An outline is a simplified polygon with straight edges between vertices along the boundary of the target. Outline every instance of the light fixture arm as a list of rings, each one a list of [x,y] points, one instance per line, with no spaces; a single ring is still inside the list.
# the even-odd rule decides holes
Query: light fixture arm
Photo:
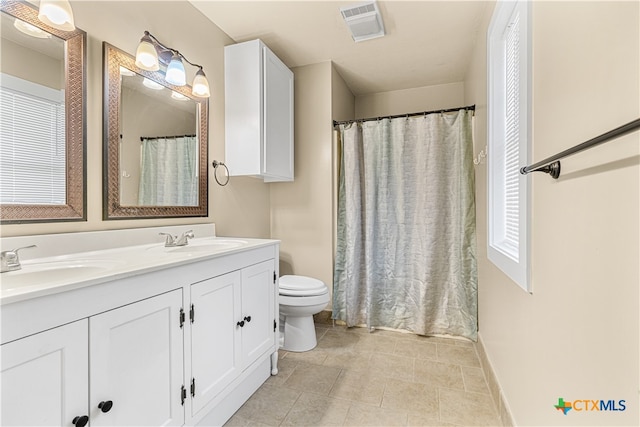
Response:
[[[191,65],[200,69],[203,69],[203,66],[190,61],[181,53],[178,50],[171,47],[167,46],[161,42],[153,35],[149,31],[145,30],[144,34],[153,40],[157,46],[161,48],[164,51],[169,51],[176,54],[185,61]]]

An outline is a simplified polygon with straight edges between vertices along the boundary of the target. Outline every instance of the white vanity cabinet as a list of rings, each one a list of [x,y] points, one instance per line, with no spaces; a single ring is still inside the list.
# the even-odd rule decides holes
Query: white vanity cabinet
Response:
[[[207,408],[240,374],[262,356],[271,354],[276,343],[275,327],[276,323],[275,306],[275,267],[272,259],[230,273],[215,277],[191,285],[191,296],[193,319],[190,327],[191,331],[192,376],[193,394],[191,405],[192,416],[197,417],[200,411]]]
[[[183,381],[183,333],[179,319],[183,301],[181,288],[173,291],[106,312],[89,318],[90,357],[90,381],[89,400],[92,407],[89,415],[92,426],[152,425],[179,426],[184,424],[184,413],[181,392]]]
[[[277,241],[258,241],[248,244],[248,249],[219,252],[209,258],[201,256],[202,250],[185,255],[172,265],[172,258],[144,270],[118,274],[112,279],[86,285],[72,285],[66,291],[40,294],[34,297],[3,303],[0,312],[1,340],[1,425],[89,425],[94,426],[167,425],[220,425],[225,423],[233,414],[277,368],[277,289],[278,246]]]
[[[241,370],[240,342],[236,337],[236,321],[240,314],[240,286],[241,274],[239,270],[230,273],[205,280],[192,285],[191,289],[192,303],[194,307],[194,321],[191,325],[191,350],[192,358],[191,371],[192,381],[195,385],[194,392],[191,402],[191,415],[195,417],[238,376]]]
[[[231,176],[252,176],[262,178],[265,182],[294,181],[294,139],[293,74],[279,58],[260,40],[254,40],[225,47],[225,161]]]
[[[238,328],[242,341],[241,351],[243,366],[248,366],[272,348],[276,343],[276,317],[274,311],[278,290],[276,286],[276,276],[273,263],[269,262],[264,262],[244,269],[242,271],[241,311]]]
[[[88,420],[92,426],[135,425],[184,425],[184,413],[181,401],[181,387],[183,375],[182,331],[179,325],[179,311],[182,305],[182,290],[177,290],[141,301],[2,345],[2,425],[84,425]]]
[[[88,322],[86,319],[38,333],[0,346],[2,406],[0,424],[6,426],[31,425],[35,426],[62,425],[70,426],[75,417],[88,417],[87,399],[88,381]]]

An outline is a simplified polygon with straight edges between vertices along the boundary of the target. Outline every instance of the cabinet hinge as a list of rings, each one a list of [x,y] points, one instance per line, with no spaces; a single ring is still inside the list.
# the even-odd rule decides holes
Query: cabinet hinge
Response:
[[[276,330],[276,325],[277,327],[276,321],[274,318],[273,325],[273,329],[275,333]]]
[[[183,384],[181,387],[181,405],[184,406],[184,403],[186,399],[187,395],[186,389]]]
[[[195,378],[192,378],[192,380],[190,388],[191,396],[194,397],[195,397]]]
[[[180,328],[184,328],[183,327],[185,320],[185,314],[183,309],[181,307],[179,317],[179,322]]]
[[[274,270],[273,277],[273,283],[275,284],[277,279],[276,274],[276,273]]]
[[[194,323],[195,316],[194,307],[194,306],[195,305],[191,304],[190,313],[189,312],[190,318],[190,322],[193,323]]]

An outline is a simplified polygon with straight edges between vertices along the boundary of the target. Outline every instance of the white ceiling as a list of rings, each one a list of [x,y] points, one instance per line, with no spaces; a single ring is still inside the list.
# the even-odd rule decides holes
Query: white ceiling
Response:
[[[479,25],[487,3],[483,1],[408,1],[390,0],[378,2],[387,36],[355,44],[340,14],[340,7],[358,4],[363,1],[309,1],[301,0],[279,1],[226,1],[190,0],[194,6],[237,42],[260,38],[290,67],[297,67],[331,60],[354,94],[358,95],[463,81],[477,36]]]

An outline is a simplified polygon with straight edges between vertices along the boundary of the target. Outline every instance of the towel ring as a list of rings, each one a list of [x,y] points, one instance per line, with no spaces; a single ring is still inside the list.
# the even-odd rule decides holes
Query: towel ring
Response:
[[[228,167],[222,162],[216,161],[218,160],[213,160],[212,165],[214,169],[214,178],[218,185],[222,186],[226,186],[229,182],[230,178],[229,171]],[[221,183],[217,176],[217,168],[218,166],[222,166],[225,168],[226,172],[226,181],[223,183]]]

